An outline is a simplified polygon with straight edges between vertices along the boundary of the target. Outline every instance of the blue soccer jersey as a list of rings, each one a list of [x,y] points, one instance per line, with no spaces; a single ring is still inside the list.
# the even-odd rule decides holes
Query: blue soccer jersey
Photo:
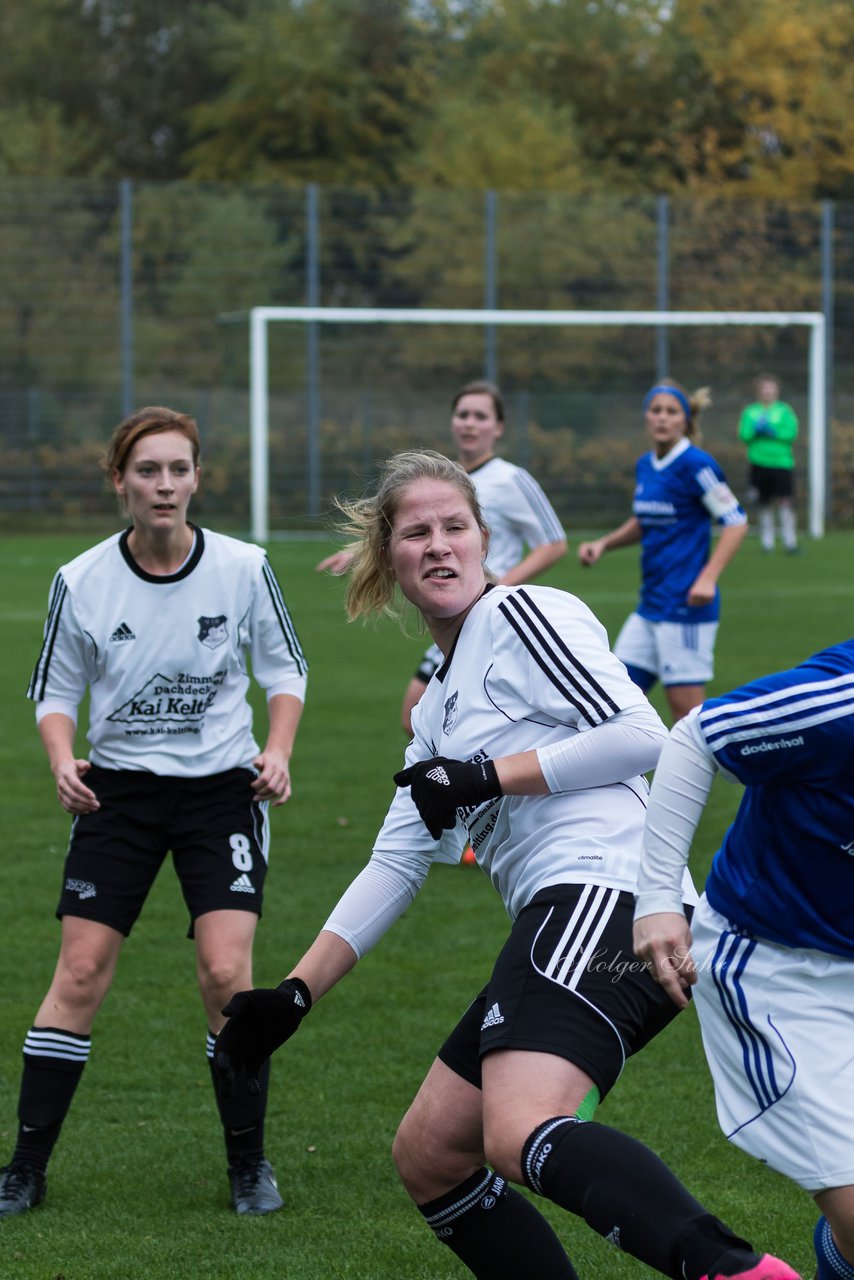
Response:
[[[723,471],[713,457],[684,438],[662,458],[648,452],[637,461],[633,512],[642,528],[642,585],[637,614],[653,622],[713,622],[719,617],[719,592],[707,606],[689,606],[687,599],[690,588],[706,564],[710,553],[712,519],[723,526],[745,524],[746,514],[727,485]]]
[[[738,812],[714,860],[704,891],[713,908],[741,929],[790,947],[815,949],[854,958],[854,639],[819,653],[794,669],[764,677],[702,705],[699,726],[720,767],[746,786]]]

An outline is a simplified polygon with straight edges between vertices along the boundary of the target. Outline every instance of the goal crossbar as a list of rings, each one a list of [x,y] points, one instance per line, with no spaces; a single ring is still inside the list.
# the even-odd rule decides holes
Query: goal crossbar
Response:
[[[826,454],[825,319],[823,312],[782,311],[530,310],[330,307],[326,306],[260,306],[249,309],[251,469],[251,526],[253,539],[264,543],[269,537],[269,450],[268,324],[278,322],[322,324],[424,324],[496,326],[584,326],[591,327],[648,326],[799,326],[809,329],[808,408],[808,455],[809,531],[813,537],[823,537],[826,505],[825,458]]]

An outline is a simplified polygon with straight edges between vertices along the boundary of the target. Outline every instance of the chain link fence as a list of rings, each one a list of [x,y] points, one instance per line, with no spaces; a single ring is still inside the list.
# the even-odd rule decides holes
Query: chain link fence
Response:
[[[125,411],[158,402],[193,413],[203,431],[204,481],[195,512],[220,528],[249,528],[248,308],[258,305],[551,309],[823,310],[828,320],[829,518],[837,526],[854,520],[854,204],[778,204],[739,200],[704,201],[463,192],[275,188],[4,179],[0,187],[0,517],[7,525],[115,520],[115,505],[98,467],[104,442]],[[390,450],[417,445],[449,449],[449,401],[460,384],[485,374],[499,381],[507,398],[508,427],[502,451],[540,478],[569,529],[604,527],[626,516],[635,458],[645,448],[639,402],[653,379],[668,371],[689,388],[710,384],[715,402],[703,420],[704,441],[723,463],[735,490],[743,490],[747,468],[735,425],[758,372],[774,371],[803,423],[798,469],[805,475],[808,335],[797,329],[517,329],[287,325],[270,331],[271,519],[274,529],[322,527],[331,495],[360,489]],[[319,457],[320,504],[309,488],[308,457]]]

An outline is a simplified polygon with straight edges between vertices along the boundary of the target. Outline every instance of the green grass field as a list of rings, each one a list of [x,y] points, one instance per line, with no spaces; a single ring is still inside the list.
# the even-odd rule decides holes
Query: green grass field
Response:
[[[275,1062],[267,1142],[287,1204],[283,1211],[266,1219],[240,1220],[229,1209],[223,1150],[204,1055],[205,1023],[195,989],[193,956],[177,882],[167,865],[122,956],[116,980],[94,1030],[92,1057],[49,1170],[48,1200],[36,1213],[0,1223],[1,1280],[373,1280],[447,1280],[467,1274],[434,1240],[396,1180],[389,1152],[394,1131],[444,1035],[484,980],[506,928],[503,907],[478,869],[437,867],[411,910],[347,980],[325,999]],[[375,629],[345,623],[342,582],[314,574],[324,543],[294,541],[275,544],[270,552],[311,664],[309,696],[293,765],[294,797],[273,816],[272,871],[256,948],[256,981],[277,982],[317,932],[337,896],[364,862],[388,801],[404,743],[398,720],[399,695],[425,644],[385,623]],[[0,620],[3,650],[2,723],[4,870],[0,909],[0,1164],[13,1144],[21,1044],[52,973],[59,931],[53,915],[69,821],[58,805],[24,692],[39,646],[48,589],[55,568],[95,539],[10,537],[0,540]],[[762,1248],[780,1253],[810,1276],[813,1203],[787,1181],[730,1147],[720,1134],[693,1010],[688,1012],[628,1068],[599,1117],[638,1136],[660,1152],[699,1197]],[[784,665],[852,634],[854,586],[850,569],[854,536],[837,532],[796,558],[765,557],[751,538],[726,574],[715,692]],[[636,596],[636,553],[615,553],[589,572],[578,568],[573,551],[548,580],[583,595],[614,635]],[[549,1207],[548,1212],[584,1280],[618,1280],[652,1273],[600,1241],[582,1222]],[[718,779],[700,829],[693,866],[699,881],[739,795]]]

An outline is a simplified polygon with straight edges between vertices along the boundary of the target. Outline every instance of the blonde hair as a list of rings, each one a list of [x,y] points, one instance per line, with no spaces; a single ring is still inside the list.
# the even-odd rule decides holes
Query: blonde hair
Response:
[[[394,454],[384,464],[374,493],[357,500],[336,499],[336,505],[344,517],[340,532],[351,540],[346,548],[352,555],[346,599],[346,608],[349,619],[383,614],[394,617],[402,622],[405,614],[405,604],[396,592],[396,582],[388,554],[395,517],[406,492],[411,485],[422,480],[436,480],[450,484],[460,492],[482,532],[489,534],[473,483],[462,466],[433,450],[413,451]]]
[[[645,408],[652,391],[660,391],[666,393],[670,387],[678,394],[678,398],[687,402],[690,411],[686,416],[686,425],[685,436],[700,439],[699,419],[703,410],[711,406],[712,402],[711,390],[708,386],[700,387],[691,393],[673,378],[665,377],[656,381],[655,387],[648,393],[644,404]]]

